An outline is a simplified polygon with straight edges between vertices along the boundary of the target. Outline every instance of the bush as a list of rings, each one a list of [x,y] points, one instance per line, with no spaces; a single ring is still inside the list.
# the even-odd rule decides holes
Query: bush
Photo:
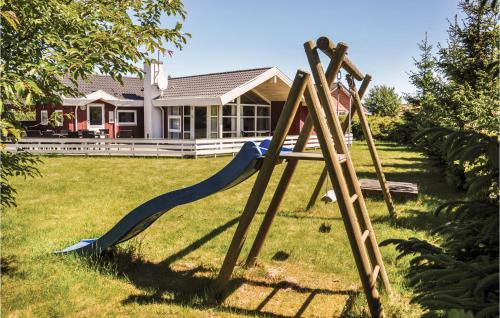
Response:
[[[458,131],[446,128],[433,128],[422,132],[418,137],[423,138],[426,145],[432,145],[432,152],[440,153],[440,159],[447,164],[446,177],[467,190],[463,200],[447,202],[437,209],[436,216],[442,213],[451,214],[455,217],[449,222],[432,230],[432,234],[439,234],[442,240],[440,246],[413,237],[407,240],[393,239],[383,241],[381,245],[395,244],[400,254],[398,258],[413,254],[407,276],[409,285],[415,290],[415,296],[412,301],[429,310],[423,317],[453,317],[451,310],[460,310],[476,317],[498,317],[499,307],[498,303],[499,295],[499,218],[498,207],[499,191],[498,187],[499,169],[499,146],[497,138],[472,131]]]
[[[406,143],[411,140],[411,136],[407,132],[405,122],[403,118],[398,116],[381,116],[373,115],[367,117],[370,128],[373,138],[377,140],[388,141],[402,142]],[[361,125],[357,117],[352,123],[352,131],[354,138],[360,140],[364,140],[364,136]]]

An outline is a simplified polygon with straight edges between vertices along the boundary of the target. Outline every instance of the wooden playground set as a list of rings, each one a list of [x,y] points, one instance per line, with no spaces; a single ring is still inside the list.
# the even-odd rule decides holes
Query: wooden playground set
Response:
[[[216,292],[224,294],[246,238],[250,226],[265,193],[275,166],[283,159],[287,160],[286,166],[266,212],[262,223],[245,263],[247,267],[254,265],[297,166],[299,160],[324,160],[325,165],[307,207],[312,207],[317,199],[325,180],[329,177],[337,198],[342,217],[371,315],[375,317],[384,317],[378,285],[381,281],[381,286],[390,294],[390,284],[363,196],[363,190],[356,174],[344,137],[350,125],[350,121],[357,113],[374,164],[378,179],[377,186],[373,187],[373,181],[364,181],[365,185],[370,183],[375,191],[381,190],[391,218],[397,215],[391,192],[414,194],[417,190],[416,185],[396,182],[388,183],[385,178],[382,167],[361,102],[362,98],[371,80],[371,75],[365,75],[346,57],[347,45],[343,43],[334,44],[328,37],[321,37],[316,42],[310,41],[303,44],[313,75],[301,70],[297,71],[286,103],[277,125],[267,153],[262,164],[224,261],[214,285]],[[354,108],[342,124],[335,110],[330,88],[341,68],[345,69]],[[286,154],[281,153],[281,148],[297,110],[303,97],[309,112],[293,151]],[[305,146],[314,128],[321,148],[321,154],[304,152]],[[323,52],[330,60],[325,72],[320,60],[319,51]],[[355,80],[362,81],[357,91]]]
[[[323,161],[325,165],[307,207],[313,207],[323,186],[328,177],[333,187],[332,194],[337,200],[350,245],[372,317],[384,317],[379,289],[381,286],[390,294],[390,284],[367,209],[363,192],[363,184],[358,180],[344,136],[354,115],[358,115],[378,179],[365,181],[371,184],[372,190],[381,191],[391,217],[397,216],[391,193],[416,193],[416,185],[386,181],[361,101],[371,79],[370,75],[365,75],[346,57],[347,45],[343,43],[336,45],[326,37],[320,37],[315,44],[312,40],[304,44],[305,52],[313,74],[298,70],[271,140],[264,140],[259,146],[253,141],[247,142],[229,164],[214,175],[194,185],[162,194],[143,203],[128,213],[112,228],[99,238],[86,239],[55,253],[99,254],[111,247],[134,237],[146,229],[161,216],[177,206],[198,200],[241,183],[257,172],[257,176],[218,276],[213,283],[215,294],[222,298],[226,296],[230,280],[251,224],[265,193],[276,165],[285,161],[286,165],[245,263],[246,268],[255,265],[256,261],[300,160],[312,160]],[[351,110],[342,124],[335,110],[330,88],[341,69],[345,70],[352,102]],[[302,102],[308,106],[308,112],[303,127],[293,149],[283,147],[294,118]],[[306,145],[314,130],[322,153],[305,151]],[[325,72],[320,60],[320,50],[330,59]],[[355,81],[362,81],[358,90]]]

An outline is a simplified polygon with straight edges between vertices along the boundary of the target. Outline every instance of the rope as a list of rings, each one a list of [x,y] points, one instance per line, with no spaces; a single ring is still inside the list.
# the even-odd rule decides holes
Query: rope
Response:
[[[340,86],[340,82],[342,78],[342,75],[340,70],[337,74],[337,91],[336,106],[337,114],[338,118],[340,116],[339,103],[339,98]]]
[[[353,79],[351,75],[350,74],[346,74],[346,80],[348,83],[350,90],[349,107],[349,111],[348,126],[349,138],[352,134],[352,119],[353,117],[351,116],[352,108],[352,96],[354,91],[355,93],[355,84]],[[349,142],[348,146],[350,149],[351,144]]]

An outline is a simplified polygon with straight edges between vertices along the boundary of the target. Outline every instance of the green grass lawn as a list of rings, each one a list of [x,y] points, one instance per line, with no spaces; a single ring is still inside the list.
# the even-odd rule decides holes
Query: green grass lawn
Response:
[[[97,259],[84,259],[69,255],[56,257],[52,252],[75,243],[81,239],[97,237],[105,232],[130,210],[146,200],[165,192],[190,185],[211,175],[230,161],[231,157],[191,159],[113,158],[79,157],[44,157],[39,168],[44,177],[33,179],[16,178],[13,182],[18,191],[18,207],[3,209],[1,221],[2,250],[1,303],[3,317],[154,317],[291,317],[298,316],[321,317],[363,317],[367,311],[357,272],[337,206],[320,202],[309,212],[304,209],[323,165],[318,162],[301,162],[255,268],[244,270],[238,267],[233,276],[232,292],[222,304],[215,303],[208,287],[217,274],[254,181],[255,177],[229,190],[170,211],[136,238],[123,244],[111,254]],[[398,203],[400,218],[396,224],[390,222],[384,201],[380,198],[367,198],[367,204],[379,242],[388,238],[428,237],[428,230],[443,219],[434,218],[431,212],[438,203],[457,195],[444,182],[439,173],[424,156],[407,148],[389,143],[380,143],[378,148],[388,180],[418,182],[421,193],[417,199]],[[405,261],[395,262],[397,254],[393,247],[382,247],[381,251],[396,295],[383,300],[389,317],[417,317],[420,309],[409,304],[410,292],[404,285]],[[375,177],[368,150],[364,143],[358,141],[351,150],[359,177]],[[245,257],[284,166],[276,167],[271,184],[254,222],[241,256]],[[323,223],[332,227],[328,234],[318,230]]]

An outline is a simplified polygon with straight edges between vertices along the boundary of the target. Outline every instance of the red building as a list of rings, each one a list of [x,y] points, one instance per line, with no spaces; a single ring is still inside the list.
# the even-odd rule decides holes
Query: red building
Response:
[[[291,84],[291,80],[276,67],[271,67],[171,78],[164,76],[161,66],[157,64],[152,67],[146,64],[144,80],[137,77],[123,77],[123,85],[108,76],[93,75],[87,81],[78,80],[78,89],[85,96],[79,97],[64,97],[61,105],[41,105],[36,107],[36,126],[28,129],[80,131],[89,130],[106,132],[111,138],[120,137],[186,139],[209,138],[226,138],[248,136],[266,136],[272,134],[288,94]],[[341,115],[346,114],[349,108],[350,97],[347,88],[335,84],[332,90],[335,105]],[[307,114],[307,108],[303,105],[299,109],[289,134],[295,135],[299,133]],[[49,125],[49,120],[53,112],[61,112],[64,116],[61,124]],[[71,85],[68,80],[66,84]]]

